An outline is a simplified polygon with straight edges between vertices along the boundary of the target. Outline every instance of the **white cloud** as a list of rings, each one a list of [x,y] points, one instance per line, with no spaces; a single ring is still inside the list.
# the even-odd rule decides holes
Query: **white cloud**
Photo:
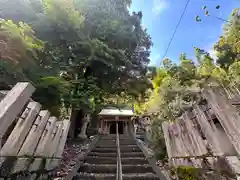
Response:
[[[214,61],[215,63],[217,59],[217,53],[213,48],[208,51],[208,52],[210,56]]]
[[[162,11],[168,7],[168,5],[166,1],[167,0],[153,0],[152,11],[155,15],[159,15]]]
[[[160,65],[159,59],[160,61],[161,55],[160,54],[156,54],[152,53],[150,57],[150,65],[156,66],[159,62]]]
[[[217,56],[217,53],[214,49],[214,45],[216,41],[213,42],[206,46],[205,47],[204,49],[208,52],[210,56],[214,61],[216,63],[217,58],[218,60]]]

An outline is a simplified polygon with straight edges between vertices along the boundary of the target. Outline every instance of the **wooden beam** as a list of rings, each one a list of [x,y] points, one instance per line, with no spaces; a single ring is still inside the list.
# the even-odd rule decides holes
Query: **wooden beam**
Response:
[[[2,148],[0,152],[1,156],[16,156],[21,147],[25,140],[26,136],[27,136],[34,121],[36,117],[40,110],[41,105],[39,103],[35,102],[30,102],[23,113],[22,114],[12,132],[6,142]]]
[[[239,145],[240,139],[240,118],[239,113],[235,107],[229,102],[228,97],[222,93],[221,94],[221,89],[209,88],[204,90],[203,94],[208,101],[208,102],[222,126],[226,134],[239,155],[240,155],[240,143]]]
[[[12,90],[8,92],[8,93],[0,103],[0,137],[2,137],[7,131],[9,127],[13,123],[17,116],[21,113],[23,108],[28,101],[35,89],[30,83],[17,83],[13,88]]]
[[[50,170],[58,166],[60,162],[62,157],[62,153],[63,153],[67,138],[67,136],[69,129],[70,125],[70,121],[69,120],[65,120],[57,123],[59,124],[59,125],[56,131],[56,135],[54,136],[52,141],[54,145],[52,147],[51,145],[50,153],[49,151],[51,157],[52,155],[53,159],[52,160],[47,161],[46,168],[48,170]],[[58,158],[56,159],[53,158]]]
[[[33,156],[36,148],[38,144],[46,125],[49,118],[50,114],[48,111],[44,110],[41,110],[39,114],[28,135],[23,145],[18,154],[18,156],[26,156],[26,158],[19,158],[17,161],[13,170],[13,174],[14,173],[21,171],[26,170],[29,164],[27,156]]]
[[[187,130],[188,128],[189,135],[191,138],[192,144],[196,147],[194,148],[195,152],[195,155],[203,155],[207,154],[207,149],[203,139],[202,138],[200,134],[201,133],[196,130],[194,126],[192,121],[189,116],[189,114],[190,113],[186,112],[183,114],[183,118],[186,124]]]
[[[49,155],[50,155],[49,152],[50,146],[54,145],[51,137],[53,133],[55,128],[56,128],[56,124],[57,118],[55,117],[50,117],[45,128],[37,147],[35,152],[34,155],[35,156],[40,157],[38,156],[44,157],[42,158],[35,158],[35,159],[31,165],[30,167],[30,171],[35,171],[39,169],[41,165],[43,158],[45,157],[50,158]],[[46,166],[45,164],[44,166]]]
[[[170,157],[171,159],[173,155],[172,153],[173,149],[172,148],[170,140],[171,141],[169,134],[169,124],[167,122],[163,122],[162,125],[163,132],[166,146],[167,151],[169,159]]]
[[[218,138],[216,133],[216,129],[213,128],[210,124],[207,117],[202,110],[197,104],[195,107],[194,105],[194,112],[197,118],[197,120],[199,124],[201,127],[202,131],[207,139],[211,147],[212,152],[213,150],[214,155],[223,155],[224,153],[221,149],[220,142]]]

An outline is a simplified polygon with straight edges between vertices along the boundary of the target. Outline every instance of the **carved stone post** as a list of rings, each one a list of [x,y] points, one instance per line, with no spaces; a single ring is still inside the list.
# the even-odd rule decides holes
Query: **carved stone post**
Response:
[[[174,155],[174,151],[173,147],[174,148],[172,144],[170,135],[169,130],[169,125],[170,127],[169,123],[165,122],[163,122],[162,125],[163,132],[166,146],[167,152],[169,159],[171,159]]]
[[[225,94],[223,93],[222,92],[220,88],[207,88],[209,89],[205,89],[203,94],[207,100],[211,108],[221,124],[229,139],[239,155],[240,155],[240,143],[239,145],[240,139],[240,118],[239,113],[235,107],[231,104]]]
[[[143,129],[145,130],[144,140],[147,146],[148,146],[148,145],[151,140],[150,141],[151,137],[151,129],[150,118],[149,117],[145,117],[143,123],[144,121],[143,125]]]
[[[130,135],[134,137],[135,139],[136,135],[134,131],[133,121],[131,120],[128,127]]]
[[[125,122],[125,128],[124,126],[125,130],[125,135],[129,135],[128,126],[128,122]]]
[[[216,133],[216,129],[213,128],[209,122],[207,117],[200,107],[197,105],[195,106],[194,107],[194,112],[196,116],[198,122],[201,127],[202,130],[207,139],[214,154],[215,155],[220,155],[220,156],[224,154],[224,153],[221,148],[221,138],[220,140]]]
[[[80,135],[79,133],[78,138],[82,139],[86,139],[87,137],[86,132],[88,123],[90,122],[90,115],[88,114],[82,119],[84,120],[83,125],[82,124]]]
[[[198,130],[194,128],[194,125],[192,121],[189,116],[189,113],[187,112],[186,111],[183,115],[184,121],[186,125],[186,127],[192,143],[192,147],[194,147],[195,153],[194,151],[194,155],[198,155],[199,156],[207,154],[206,144],[204,142],[200,134],[200,132],[196,131]]]

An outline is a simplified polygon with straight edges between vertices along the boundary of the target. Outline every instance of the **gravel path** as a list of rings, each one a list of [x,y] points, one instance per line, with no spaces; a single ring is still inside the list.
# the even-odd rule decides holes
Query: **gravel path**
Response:
[[[79,155],[88,149],[88,144],[89,146],[90,141],[83,142],[74,140],[68,140],[63,153],[63,158],[61,161],[61,163],[57,169],[53,172],[54,176],[51,178],[54,180],[65,180],[67,175],[71,172],[75,165],[78,160]]]

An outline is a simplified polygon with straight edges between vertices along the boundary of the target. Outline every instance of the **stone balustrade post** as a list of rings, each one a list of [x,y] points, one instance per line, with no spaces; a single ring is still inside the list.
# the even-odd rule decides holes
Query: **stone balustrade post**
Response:
[[[88,114],[84,116],[86,117],[83,118],[83,126],[82,124],[80,135],[79,133],[78,138],[82,139],[86,139],[87,137],[86,132],[88,123],[90,122],[90,115]]]

